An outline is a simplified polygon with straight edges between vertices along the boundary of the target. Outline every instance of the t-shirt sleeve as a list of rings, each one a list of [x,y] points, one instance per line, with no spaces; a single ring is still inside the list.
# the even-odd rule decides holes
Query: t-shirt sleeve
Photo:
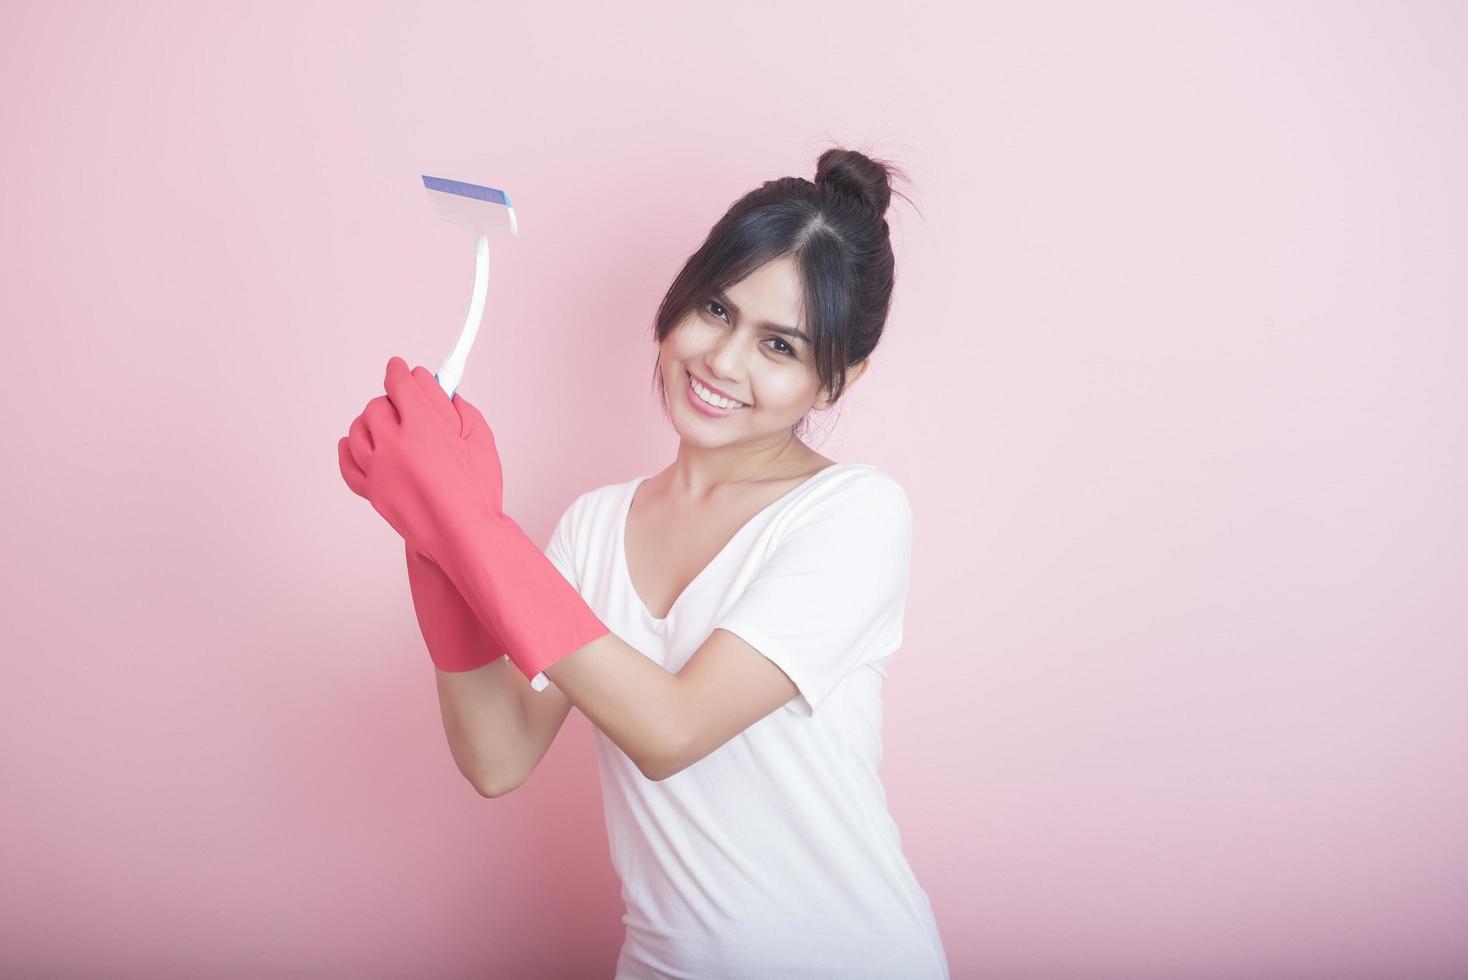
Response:
[[[809,717],[851,671],[894,654],[900,643],[911,566],[912,512],[902,485],[886,474],[875,472],[817,500],[782,533],[746,590],[712,626],[739,636],[782,669],[801,691],[793,702],[801,713]]]

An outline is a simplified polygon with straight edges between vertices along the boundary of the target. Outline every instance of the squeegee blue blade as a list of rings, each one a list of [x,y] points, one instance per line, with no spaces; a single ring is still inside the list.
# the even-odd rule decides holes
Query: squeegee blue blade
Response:
[[[508,207],[512,206],[508,197],[502,190],[450,179],[422,175],[424,186],[428,189],[459,196],[482,200]]]

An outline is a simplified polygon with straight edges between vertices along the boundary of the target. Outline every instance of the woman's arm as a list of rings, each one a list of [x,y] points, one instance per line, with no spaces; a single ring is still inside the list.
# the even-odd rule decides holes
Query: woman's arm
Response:
[[[513,790],[527,777],[556,733],[552,729],[537,753],[522,702],[520,688],[535,695],[519,670],[503,657],[473,670],[451,672],[435,669],[438,696],[444,728],[453,757],[460,772],[486,797],[498,797]],[[539,713],[543,730],[546,719]]]
[[[536,693],[525,680],[527,705],[559,688],[557,695],[575,706],[633,762],[648,780],[662,779],[684,754],[685,723],[679,678],[614,634],[608,632],[547,667],[544,671],[552,684]]]
[[[583,647],[546,671],[551,683],[538,693],[506,657],[479,668],[460,672],[435,671],[442,716],[453,757],[461,773],[486,797],[500,797],[519,787],[542,760],[574,704],[627,755],[649,779],[660,780],[681,757],[683,746],[677,677],[610,633]]]

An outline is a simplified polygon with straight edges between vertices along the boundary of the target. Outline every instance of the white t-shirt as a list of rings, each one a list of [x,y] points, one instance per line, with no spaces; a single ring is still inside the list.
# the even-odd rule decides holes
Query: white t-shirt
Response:
[[[818,472],[752,517],[690,583],[663,619],[654,618],[633,588],[625,557],[625,526],[633,494],[646,477],[585,492],[573,501],[556,526],[545,553],[612,633],[675,674],[717,627],[735,633],[783,669],[800,689],[796,697],[699,761],[661,782],[649,781],[615,743],[594,728],[611,860],[621,880],[626,936],[617,964],[616,980],[813,980],[947,980],[947,962],[928,899],[906,861],[877,770],[881,755],[882,689],[887,663],[900,645],[911,557],[912,513],[901,484],[869,463],[836,463]]]

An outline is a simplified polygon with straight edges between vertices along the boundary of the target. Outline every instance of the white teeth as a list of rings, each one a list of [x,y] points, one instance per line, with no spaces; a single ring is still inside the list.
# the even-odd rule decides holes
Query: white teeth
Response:
[[[691,386],[700,399],[716,407],[727,409],[742,407],[743,403],[738,402],[716,395],[703,386],[693,376],[689,375]]]

